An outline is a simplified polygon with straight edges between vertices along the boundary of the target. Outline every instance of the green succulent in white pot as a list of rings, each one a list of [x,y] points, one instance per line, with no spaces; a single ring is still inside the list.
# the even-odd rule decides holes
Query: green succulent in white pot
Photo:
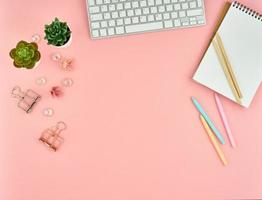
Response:
[[[48,45],[52,45],[56,47],[64,47],[70,44],[70,43],[72,39],[72,33],[69,27],[66,22],[62,22],[57,18],[55,18],[52,22],[51,24],[45,25],[45,38],[43,39],[47,40],[48,44]]]

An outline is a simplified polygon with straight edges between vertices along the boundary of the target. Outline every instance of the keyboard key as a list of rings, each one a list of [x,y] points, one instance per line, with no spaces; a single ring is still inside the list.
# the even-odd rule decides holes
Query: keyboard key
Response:
[[[156,14],[155,17],[156,20],[162,20],[162,14]]]
[[[165,12],[165,6],[159,6],[158,9],[159,12]]]
[[[135,9],[135,15],[138,16],[142,14],[142,10],[139,8],[140,9]]]
[[[123,25],[124,21],[123,23],[123,19],[117,19],[117,25],[119,26]]]
[[[190,21],[190,25],[196,25],[198,23],[195,21]]]
[[[175,4],[174,7],[175,10],[180,10],[181,8],[180,4]]]
[[[94,29],[98,29],[100,26],[99,22],[94,22],[92,23],[91,24],[92,28]]]
[[[198,6],[198,7],[202,7],[202,0],[197,0]]]
[[[148,15],[148,20],[149,22],[154,21],[154,16],[152,15]]]
[[[190,22],[196,21],[196,17],[191,17],[190,20]]]
[[[104,6],[101,6],[101,11],[103,12],[107,12],[108,11],[108,7],[106,5],[102,5]]]
[[[155,5],[155,1],[153,0],[148,0],[148,6],[154,6]]]
[[[104,19],[102,18],[102,14],[93,14],[89,17],[91,17],[91,21],[96,21]]]
[[[186,17],[186,15],[185,11],[179,11],[179,17],[182,17],[180,18]]]
[[[98,13],[100,9],[99,8],[98,6],[93,6],[95,7],[90,7],[89,10],[90,13]]]
[[[147,2],[144,0],[140,2],[140,6],[142,7],[146,7],[147,6]]]
[[[203,16],[196,16],[196,19],[199,20],[205,20]]]
[[[89,6],[94,6],[95,5],[95,1],[93,0],[88,0]]]
[[[181,26],[181,23],[179,19],[175,19],[177,20],[174,20],[174,25],[177,27]]]
[[[120,17],[126,17],[126,11],[124,10],[122,11],[120,11],[119,14]]]
[[[122,10],[123,8],[123,4],[119,3],[117,5],[117,10]]]
[[[109,26],[111,27],[115,26],[115,20],[110,20],[108,23]]]
[[[109,28],[108,31],[108,35],[110,35],[110,36],[115,34],[115,32],[114,28]]]
[[[181,18],[180,20],[182,24],[185,23],[189,23],[189,19],[187,18]]]
[[[101,27],[105,28],[106,27],[108,26],[107,21],[102,21],[101,23]]]
[[[109,11],[114,11],[116,9],[114,4],[110,4],[112,5],[109,5]]]
[[[106,29],[101,29],[100,31],[100,35],[103,36],[107,36],[107,32]]]
[[[157,30],[163,28],[163,23],[161,22],[155,22],[151,23],[140,24],[134,25],[129,25],[124,28],[126,28],[126,32],[129,33],[139,32],[146,31]]]
[[[170,14],[168,13],[164,13],[163,16],[164,19],[167,20],[165,19],[170,19]]]
[[[116,27],[116,34],[123,34],[124,32],[124,27]]]
[[[125,6],[124,4],[125,9],[130,9],[131,8],[131,4],[132,3],[128,2],[126,4],[125,2]]]
[[[149,13],[149,8],[143,8],[142,12],[144,13],[142,14],[149,14],[150,12]]]
[[[174,18],[178,18],[178,16],[177,12],[172,12],[171,14],[171,18],[176,19]]]
[[[97,30],[93,30],[92,32],[92,36],[95,37],[99,37],[99,31]]]
[[[195,1],[191,2],[190,2],[189,6],[191,7],[189,8],[196,8],[196,6],[197,6]]]
[[[193,10],[188,10],[187,12],[187,16],[190,16],[188,17],[193,16],[202,15],[203,14],[202,9],[197,9]]]
[[[147,17],[145,16],[140,16],[140,22],[146,22],[147,21]]]
[[[137,17],[133,17],[132,19],[132,23],[134,23],[134,24],[139,22],[139,18]]]
[[[138,8],[139,6],[138,2],[136,1],[134,2],[132,2],[132,7],[134,8]]]
[[[104,19],[110,19],[111,18],[110,13],[104,13]]]
[[[134,16],[134,10],[128,10],[127,12],[127,16],[132,17],[130,16]]]
[[[126,25],[128,24],[131,24],[131,18],[126,18],[125,17],[124,22]]]
[[[198,20],[198,22],[197,20],[198,24],[204,24],[206,22],[203,20]]]
[[[151,6],[150,11],[152,14],[157,13],[157,7],[152,7]]]
[[[183,3],[182,5],[182,9],[188,9],[189,5],[188,7],[188,3]]]
[[[101,0],[96,0],[96,4],[99,5],[100,5],[104,2]]]
[[[168,28],[173,27],[173,23],[172,20],[167,20],[169,21],[165,21],[164,24],[165,28]]]
[[[113,19],[118,18],[118,12],[112,12],[112,17]]]
[[[168,12],[173,11],[173,5],[168,5],[167,4],[166,9]]]
[[[156,0],[156,5],[161,5],[162,4],[162,0]]]

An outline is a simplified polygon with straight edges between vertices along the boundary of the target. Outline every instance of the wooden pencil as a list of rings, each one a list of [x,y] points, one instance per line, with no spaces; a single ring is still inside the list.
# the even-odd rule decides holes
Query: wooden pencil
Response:
[[[241,104],[241,100],[238,94],[237,90],[235,86],[232,78],[228,70],[228,68],[226,64],[225,60],[223,56],[219,46],[217,42],[217,37],[214,37],[213,41],[212,42],[213,45],[219,60],[226,77],[231,89],[236,100],[239,104]]]
[[[228,57],[224,46],[221,38],[219,34],[217,33],[216,35],[218,44],[220,48],[225,61],[226,65],[228,69],[228,71],[231,77],[238,94],[239,98],[241,99],[243,97],[239,86],[232,67]]]

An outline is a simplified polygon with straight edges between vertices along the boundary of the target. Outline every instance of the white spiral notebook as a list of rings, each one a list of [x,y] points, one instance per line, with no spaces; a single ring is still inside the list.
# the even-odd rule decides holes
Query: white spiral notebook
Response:
[[[249,107],[262,80],[262,16],[253,10],[237,2],[233,2],[230,7],[225,17],[218,30],[218,32],[222,40],[235,75],[243,96],[241,100],[242,101],[241,105],[245,107]],[[213,45],[211,44],[205,54],[193,78],[194,80],[211,89],[236,102],[236,101],[231,88],[228,82]]]

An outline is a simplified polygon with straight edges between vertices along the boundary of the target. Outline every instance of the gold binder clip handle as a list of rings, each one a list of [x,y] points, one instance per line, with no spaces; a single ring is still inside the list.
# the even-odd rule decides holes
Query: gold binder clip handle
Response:
[[[57,122],[56,126],[54,127],[56,127],[55,131],[58,136],[62,131],[63,131],[67,129],[67,126],[65,122],[61,121],[60,121],[58,122]]]
[[[12,90],[12,92],[11,93],[14,98],[22,99],[24,97],[24,93],[19,86],[15,86]]]

